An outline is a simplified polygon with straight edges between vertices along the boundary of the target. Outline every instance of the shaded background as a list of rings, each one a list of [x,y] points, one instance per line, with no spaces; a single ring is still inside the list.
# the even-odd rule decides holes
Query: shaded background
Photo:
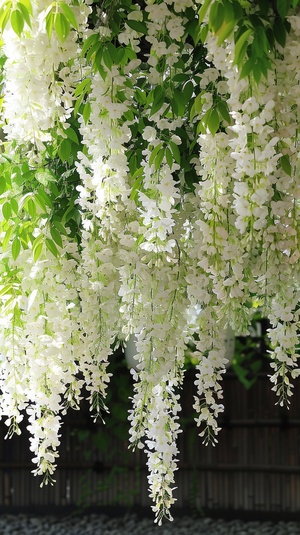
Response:
[[[202,445],[194,420],[192,407],[195,388],[193,367],[189,364],[181,396],[183,409],[181,415],[181,422],[184,430],[179,439],[179,469],[176,473],[176,503],[172,509],[174,513],[187,510],[195,514],[216,516],[220,514],[235,517],[248,516],[252,518],[267,514],[269,518],[276,515],[282,519],[294,517],[300,509],[300,465],[299,460],[300,432],[300,387],[296,380],[290,410],[284,409],[275,404],[277,400],[268,377],[270,370],[266,352],[264,332],[260,331],[245,343],[242,338],[236,340],[236,356],[223,381],[225,411],[220,419],[221,430],[217,447]],[[120,508],[130,511],[136,508],[148,508],[150,513],[151,501],[148,497],[146,455],[140,450],[133,452],[129,450],[127,412],[130,407],[129,397],[132,393],[132,378],[126,366],[124,356],[121,350],[114,355],[111,366],[113,373],[107,401],[111,413],[105,417],[106,423],[93,424],[87,403],[83,401],[81,411],[70,411],[63,422],[60,454],[55,475],[56,485],[40,488],[41,478],[33,476],[30,471],[34,469],[29,448],[29,436],[24,421],[21,436],[4,441],[7,429],[4,423],[0,422],[0,511],[24,511],[46,512],[52,508],[72,508],[84,510],[91,506],[102,508]]]

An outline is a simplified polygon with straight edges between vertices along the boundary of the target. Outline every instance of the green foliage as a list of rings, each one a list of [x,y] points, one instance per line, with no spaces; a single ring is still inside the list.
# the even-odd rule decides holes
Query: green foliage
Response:
[[[199,23],[203,22],[208,15],[208,24],[198,27],[199,33],[205,26],[218,36],[217,44],[222,45],[226,39],[234,39],[235,47],[234,63],[238,68],[241,74],[241,78],[250,77],[258,84],[262,76],[267,77],[268,72],[271,68],[270,52],[274,51],[275,41],[284,47],[289,26],[286,20],[287,15],[295,10],[299,4],[298,0],[259,1],[255,14],[250,14],[246,1],[244,5],[236,0],[205,0],[199,11]],[[205,34],[203,41],[205,43]]]
[[[252,321],[250,328],[250,335],[246,337],[236,337],[234,357],[231,366],[237,377],[246,389],[251,388],[255,383],[260,372],[264,372],[269,369],[269,360],[268,351],[270,348],[270,344],[267,338],[267,334],[266,330],[267,326],[267,322],[265,319],[261,319],[258,317]]]
[[[9,0],[5,0],[2,4],[0,8],[0,32],[3,32],[9,21],[12,28],[19,37],[23,31],[25,23],[31,29],[31,24],[32,8],[30,0],[20,0],[14,4]]]
[[[49,40],[51,39],[53,31],[54,29],[61,42],[64,42],[68,36],[70,32],[71,28],[78,30],[77,20],[71,7],[67,5],[64,1],[53,1],[51,8],[47,13],[46,18],[46,28]]]
[[[16,154],[13,160],[2,156],[0,163],[0,202],[3,218],[0,224],[0,233],[2,237],[0,241],[0,247],[3,252],[11,252],[12,260],[16,261],[22,249],[31,249],[35,262],[39,259],[44,248],[48,249],[56,258],[60,255],[59,251],[63,246],[62,236],[70,235],[79,240],[79,234],[78,225],[80,221],[79,211],[76,202],[78,195],[76,188],[78,181],[78,175],[72,167],[79,145],[79,136],[76,123],[71,124],[66,130],[66,139],[58,138],[57,148],[53,147],[47,161],[46,157],[44,167],[32,168]],[[34,237],[38,229],[39,235]]]

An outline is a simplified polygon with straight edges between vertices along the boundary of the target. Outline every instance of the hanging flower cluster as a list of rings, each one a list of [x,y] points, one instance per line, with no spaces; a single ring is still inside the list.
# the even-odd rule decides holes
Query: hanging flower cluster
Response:
[[[170,507],[174,502],[174,473],[177,469],[180,392],[184,377],[185,348],[191,340],[195,345],[196,373],[195,418],[204,443],[217,443],[218,416],[222,409],[222,376],[226,370],[225,340],[228,329],[244,334],[257,308],[270,321],[271,379],[280,404],[287,404],[293,388],[291,380],[298,376],[299,289],[300,185],[299,178],[300,18],[297,12],[298,1],[254,4],[240,0],[149,0],[102,2],[101,8],[83,0],[21,0],[15,4],[8,0],[0,2],[1,63],[0,246],[0,414],[8,427],[8,437],[20,432],[19,425],[27,412],[35,473],[43,476],[43,482],[53,482],[60,439],[61,417],[69,407],[79,409],[83,388],[87,391],[93,418],[104,417],[106,391],[109,386],[109,358],[115,346],[134,337],[136,348],[129,445],[145,449],[148,457],[149,489],[157,523],[164,517],[171,519]]]

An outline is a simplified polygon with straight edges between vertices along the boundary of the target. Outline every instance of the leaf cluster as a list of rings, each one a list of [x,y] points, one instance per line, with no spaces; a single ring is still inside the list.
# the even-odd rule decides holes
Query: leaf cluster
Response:
[[[294,12],[299,4],[299,0],[259,0],[255,3],[257,9],[249,11],[246,2],[243,8],[242,3],[236,0],[205,0],[199,11],[198,17],[202,34],[201,39],[205,42],[206,35],[203,31],[203,27],[210,30],[217,36],[217,44],[221,45],[226,39],[233,39],[235,44],[234,63],[240,71],[240,78],[251,77],[258,84],[262,76],[267,77],[268,73],[272,66],[270,53],[275,51],[278,45],[284,47],[290,27],[286,18],[288,14]],[[207,17],[207,23],[202,24]]]

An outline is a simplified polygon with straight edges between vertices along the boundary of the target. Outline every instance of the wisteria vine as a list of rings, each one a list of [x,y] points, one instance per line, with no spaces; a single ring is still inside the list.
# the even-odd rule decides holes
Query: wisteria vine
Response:
[[[245,0],[122,0],[95,2],[80,0],[0,0],[1,153],[0,160],[0,416],[7,423],[7,437],[20,433],[20,423],[27,414],[35,473],[43,476],[43,483],[53,483],[60,442],[61,418],[69,408],[79,409],[84,389],[88,394],[92,416],[105,418],[105,398],[110,379],[109,364],[114,347],[134,338],[136,349],[129,446],[144,448],[148,456],[149,490],[157,523],[171,516],[170,508],[174,501],[174,473],[177,469],[180,398],[187,344],[194,341],[196,366],[194,407],[204,444],[217,442],[218,416],[222,409],[222,377],[226,370],[225,334],[232,328],[237,334],[245,333],[256,310],[270,321],[271,367],[270,377],[280,405],[288,404],[298,374],[299,292],[300,184],[299,180],[300,22],[297,2],[249,2]]]

